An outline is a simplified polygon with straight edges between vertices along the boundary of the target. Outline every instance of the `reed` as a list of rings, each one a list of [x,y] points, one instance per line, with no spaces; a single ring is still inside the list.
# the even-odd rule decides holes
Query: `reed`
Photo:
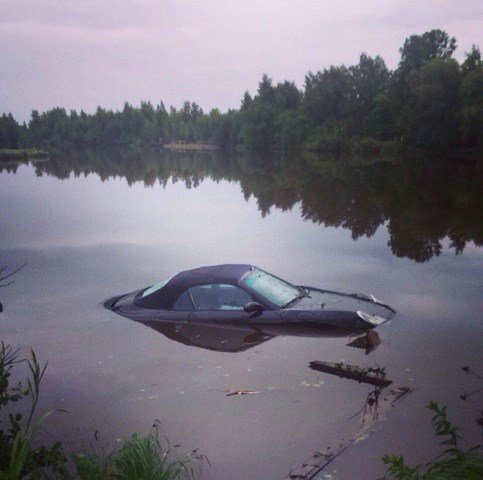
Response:
[[[155,423],[150,433],[144,436],[134,434],[129,438],[116,450],[108,454],[90,453],[78,453],[71,456],[77,472],[68,473],[67,459],[63,452],[62,442],[55,442],[53,446],[33,446],[39,428],[54,411],[49,411],[38,417],[36,413],[40,390],[40,384],[48,365],[41,366],[34,352],[30,351],[29,358],[19,358],[19,351],[1,342],[0,347],[0,412],[4,407],[11,411],[16,403],[23,400],[29,401],[28,413],[25,420],[20,412],[11,412],[0,417],[0,480],[31,480],[47,479],[72,480],[73,478],[83,480],[197,480],[199,467],[205,460],[209,465],[208,459],[196,450],[182,456],[177,456],[177,447],[171,447],[167,439],[161,442],[159,431],[159,422]],[[16,365],[27,362],[29,374],[25,385],[20,382],[11,384],[12,370]],[[3,426],[1,418],[8,418],[8,423]]]
[[[1,342],[0,347],[0,410],[14,403],[25,399],[30,401],[27,420],[23,422],[23,415],[17,412],[8,414],[8,426],[5,430],[0,421],[0,480],[17,480],[23,478],[52,478],[65,477],[66,473],[65,460],[60,441],[48,448],[44,446],[33,447],[32,443],[41,425],[54,411],[49,411],[34,420],[40,389],[40,383],[45,372],[47,365],[42,368],[34,352],[30,350],[30,359],[18,357],[19,350],[13,350],[11,346]],[[11,386],[10,379],[13,367],[25,361],[28,366],[30,374],[25,388],[20,382]]]
[[[81,480],[195,480],[198,476],[197,466],[204,461],[209,462],[207,458],[196,451],[191,452],[181,458],[177,457],[175,449],[170,446],[167,439],[162,446],[159,434],[159,425],[157,421],[148,435],[142,436],[135,434],[125,441],[119,449],[106,456],[97,454],[81,455],[74,455],[74,462]]]

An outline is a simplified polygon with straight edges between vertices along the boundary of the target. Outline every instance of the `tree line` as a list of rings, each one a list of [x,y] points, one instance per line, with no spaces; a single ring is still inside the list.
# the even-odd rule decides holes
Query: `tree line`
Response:
[[[286,81],[275,84],[266,74],[259,83],[256,94],[244,93],[239,110],[231,109],[224,113],[214,108],[207,114],[194,102],[185,102],[181,108],[166,109],[162,101],[156,106],[144,101],[138,108],[126,103],[121,111],[105,110],[99,106],[93,115],[57,107],[43,113],[34,110],[28,123],[18,124],[10,113],[0,116],[0,148],[67,146],[124,145],[128,144],[159,145],[172,142],[213,143],[223,148],[266,149],[284,151],[306,150],[335,152],[350,148],[374,153],[382,149],[403,146],[427,147],[438,151],[457,148],[463,148],[481,152],[483,133],[483,67],[479,47],[474,45],[461,65],[452,56],[456,48],[456,39],[442,30],[432,30],[423,34],[408,36],[400,50],[400,61],[396,70],[390,72],[380,55],[373,58],[362,52],[358,65],[334,66],[306,75],[303,89],[299,89],[294,82]]]

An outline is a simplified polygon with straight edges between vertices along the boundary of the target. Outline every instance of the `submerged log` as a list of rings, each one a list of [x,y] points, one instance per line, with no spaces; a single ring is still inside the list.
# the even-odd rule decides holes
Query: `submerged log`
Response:
[[[313,361],[308,365],[313,369],[341,377],[355,380],[359,382],[366,383],[381,387],[387,387],[393,382],[385,378],[385,375],[382,369],[361,368],[353,365],[347,365],[340,363],[335,363],[319,361]]]
[[[337,457],[345,451],[345,450],[365,436],[374,426],[376,422],[382,420],[391,406],[402,397],[412,391],[407,387],[399,387],[390,390],[379,400],[378,415],[373,415],[369,417],[363,412],[364,421],[363,425],[359,432],[351,438],[342,441],[337,445],[329,446],[322,450],[315,452],[305,461],[291,470],[284,480],[315,480],[315,477],[321,478],[319,474]]]

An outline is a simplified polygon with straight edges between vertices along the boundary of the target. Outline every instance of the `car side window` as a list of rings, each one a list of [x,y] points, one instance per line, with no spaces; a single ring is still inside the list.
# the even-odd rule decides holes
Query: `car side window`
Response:
[[[194,310],[194,306],[189,291],[185,291],[177,300],[171,309],[176,310],[190,310],[188,311]]]
[[[192,287],[189,291],[196,310],[242,310],[245,305],[252,300],[252,296],[241,288],[234,285],[218,283],[209,284]]]

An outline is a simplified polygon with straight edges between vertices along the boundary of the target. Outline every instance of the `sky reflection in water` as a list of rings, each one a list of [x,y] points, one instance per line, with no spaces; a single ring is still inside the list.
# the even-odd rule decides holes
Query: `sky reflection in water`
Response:
[[[206,470],[210,479],[281,478],[318,448],[334,444],[358,430],[357,419],[348,420],[363,406],[370,387],[310,371],[307,364],[313,360],[342,361],[366,366],[383,365],[394,383],[418,388],[391,415],[372,440],[353,450],[354,459],[374,458],[366,467],[372,479],[382,473],[378,455],[406,450],[408,459],[418,463],[433,453],[430,417],[423,406],[432,398],[448,405],[453,420],[464,428],[468,442],[478,437],[472,414],[482,397],[462,403],[460,395],[475,384],[461,373],[462,365],[481,366],[481,315],[482,251],[469,242],[460,256],[443,241],[442,254],[422,263],[392,255],[386,227],[381,227],[369,238],[362,236],[354,243],[349,229],[325,227],[301,218],[298,203],[285,212],[273,207],[265,218],[259,213],[259,198],[244,199],[239,182],[217,181],[206,177],[197,188],[187,189],[183,182],[145,187],[141,182],[128,186],[123,177],[104,181],[94,174],[62,181],[51,176],[36,177],[34,167],[20,166],[15,174],[0,173],[0,203],[2,207],[1,264],[14,267],[27,261],[27,266],[15,276],[15,284],[0,291],[5,309],[0,326],[2,339],[24,349],[32,344],[42,361],[49,361],[40,409],[66,408],[70,413],[51,421],[49,431],[73,443],[89,438],[98,430],[102,442],[113,444],[115,438],[147,430],[156,418],[171,442],[198,449],[209,456],[214,468]],[[226,262],[251,262],[294,283],[372,293],[395,308],[398,314],[392,322],[378,329],[383,343],[367,357],[362,350],[346,347],[347,339],[280,336],[237,353],[218,352],[177,343],[149,328],[120,317],[104,309],[100,302],[113,295],[147,286],[184,268]],[[226,398],[226,389],[254,389],[261,394]],[[416,434],[421,444],[410,441]],[[391,452],[384,451],[391,440]]]

